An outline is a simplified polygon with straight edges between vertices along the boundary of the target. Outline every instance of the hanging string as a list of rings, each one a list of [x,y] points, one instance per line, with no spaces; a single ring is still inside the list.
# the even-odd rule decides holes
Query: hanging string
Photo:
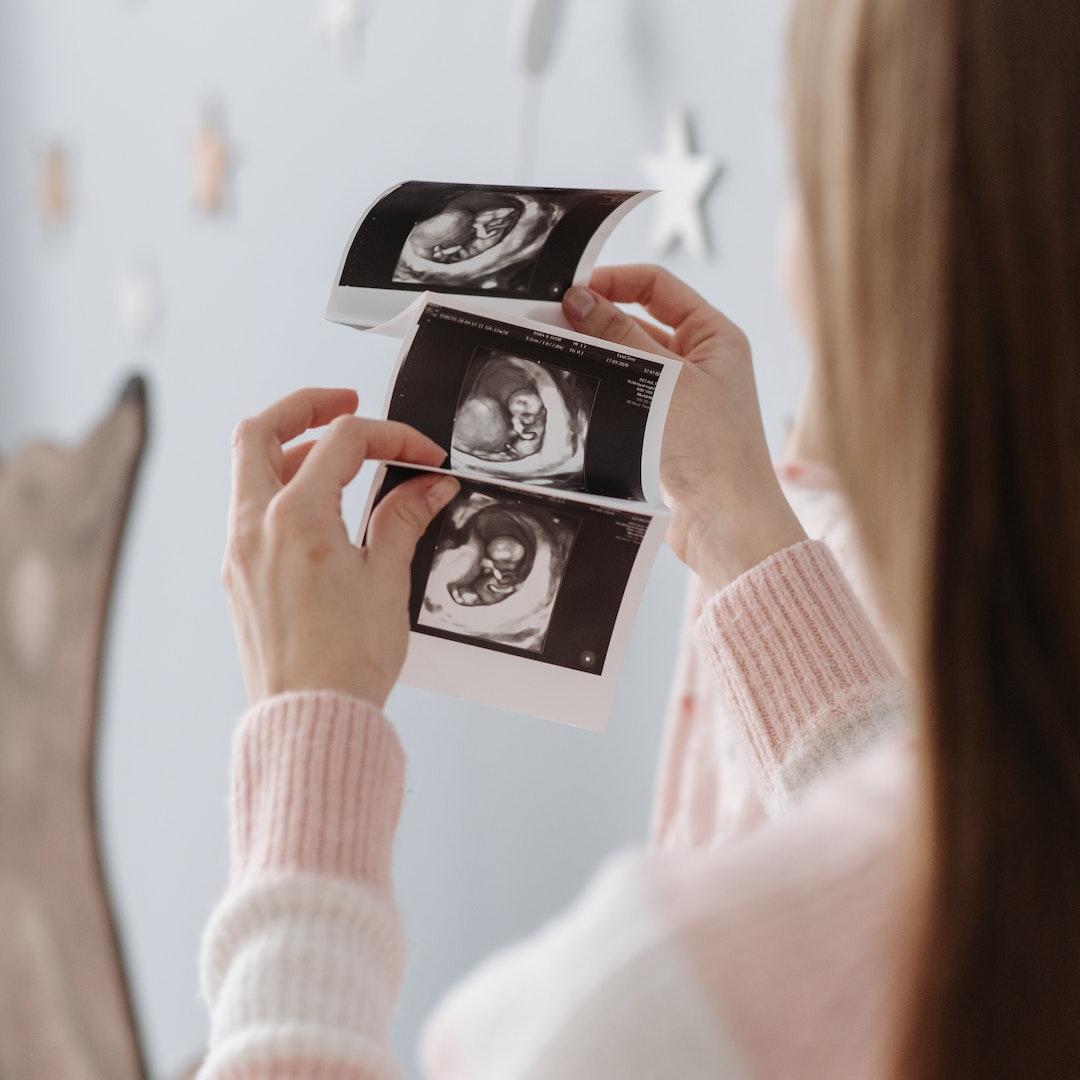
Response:
[[[532,184],[536,154],[539,138],[539,120],[541,93],[541,81],[537,76],[526,76],[523,88],[520,118],[517,136],[516,162],[513,173],[514,181],[523,185]]]

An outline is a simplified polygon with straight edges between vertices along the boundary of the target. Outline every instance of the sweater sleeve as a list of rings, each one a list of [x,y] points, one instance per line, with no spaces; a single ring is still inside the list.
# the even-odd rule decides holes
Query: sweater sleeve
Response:
[[[391,850],[403,793],[404,755],[394,732],[376,707],[343,693],[313,692],[278,696],[256,706],[241,721],[234,742],[232,793],[232,871],[228,889],[204,931],[200,961],[201,985],[212,1016],[209,1051],[198,1080],[400,1080],[403,1074],[388,1052],[388,1028],[404,972],[406,945],[391,886]]]
[[[893,661],[825,542],[803,541],[767,559],[708,600],[698,625],[699,642],[715,673],[726,706],[743,733],[757,781],[771,812],[781,811],[808,788],[902,727],[907,711],[906,689]]]

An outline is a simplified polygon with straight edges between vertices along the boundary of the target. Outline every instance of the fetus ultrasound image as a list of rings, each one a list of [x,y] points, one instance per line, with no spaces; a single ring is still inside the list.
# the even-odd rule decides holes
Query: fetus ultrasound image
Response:
[[[465,376],[454,418],[451,442],[451,464],[454,469],[575,490],[584,490],[584,451],[599,379],[490,349],[477,349]]]
[[[553,609],[580,524],[580,518],[520,502],[512,497],[499,498],[476,491],[461,492],[448,508],[438,537],[417,624],[538,654],[543,652]]]
[[[391,279],[396,283],[429,286],[459,286],[481,291],[517,292],[528,289],[533,267],[553,229],[566,210],[558,199],[527,192],[513,193],[481,189],[461,192],[439,200],[413,227],[405,241]]]
[[[384,193],[359,221],[340,269],[338,287],[412,292],[430,291],[520,300],[558,301],[572,284],[586,254],[612,216],[640,193],[631,191],[438,183],[408,180]],[[367,303],[364,299],[339,298],[345,305]]]

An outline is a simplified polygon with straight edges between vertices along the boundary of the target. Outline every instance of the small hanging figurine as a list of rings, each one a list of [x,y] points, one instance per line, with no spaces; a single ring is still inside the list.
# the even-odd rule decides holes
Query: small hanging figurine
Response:
[[[71,211],[71,191],[70,164],[68,152],[62,144],[55,142],[48,146],[42,154],[39,163],[37,187],[37,198],[40,215],[47,225],[56,226],[62,225],[68,221]]]
[[[117,285],[117,315],[119,327],[124,341],[131,346],[144,347],[154,339],[161,327],[165,307],[163,290],[160,275],[154,263],[146,259],[131,262],[122,272]]]
[[[220,215],[227,207],[229,200],[229,189],[234,157],[225,133],[221,107],[213,104],[206,106],[200,126],[191,143],[191,149],[194,171],[194,184],[193,193],[195,204],[200,211],[208,216]]]

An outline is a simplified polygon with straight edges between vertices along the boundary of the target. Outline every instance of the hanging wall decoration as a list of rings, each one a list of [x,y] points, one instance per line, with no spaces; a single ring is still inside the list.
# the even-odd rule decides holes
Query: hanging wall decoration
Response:
[[[191,149],[194,178],[193,196],[196,207],[207,216],[218,216],[228,207],[230,200],[230,186],[235,156],[226,135],[222,107],[215,103],[205,106],[200,126],[191,142]]]
[[[354,61],[362,54],[364,34],[375,12],[375,0],[322,0],[318,23],[319,29],[329,41],[336,56],[342,61]]]
[[[650,183],[660,191],[655,200],[655,219],[649,243],[655,255],[661,255],[678,242],[693,258],[705,258],[709,249],[703,203],[706,196],[721,172],[719,164],[707,157],[693,152],[690,138],[689,119],[685,111],[673,111],[667,119],[662,152],[641,156],[640,166]]]
[[[80,445],[70,451],[40,442],[31,443],[0,464],[0,762],[0,819],[3,823],[0,874],[0,1076],[31,1080],[143,1080],[146,1073],[103,871],[97,828],[94,776],[104,632],[122,535],[145,436],[145,394],[142,379],[134,378],[111,411]]]
[[[531,77],[540,77],[550,64],[565,6],[565,0],[516,0],[511,13],[510,46],[525,74]]]
[[[148,258],[132,261],[121,273],[117,288],[117,314],[120,331],[125,342],[132,346],[143,347],[153,340],[160,329],[165,309],[163,289],[160,276],[155,265]]]
[[[68,221],[72,204],[70,155],[61,143],[53,143],[47,147],[41,155],[38,163],[37,198],[39,212],[44,222],[49,225],[62,225]]]
[[[514,175],[518,183],[527,184],[531,182],[535,152],[538,140],[541,79],[550,67],[567,0],[516,0],[511,12],[508,48],[517,59],[524,78],[521,118],[517,125],[518,140]]]

